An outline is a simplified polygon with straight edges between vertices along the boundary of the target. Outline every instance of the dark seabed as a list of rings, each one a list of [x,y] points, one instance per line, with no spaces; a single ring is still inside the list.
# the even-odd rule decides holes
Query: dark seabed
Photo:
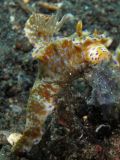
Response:
[[[102,64],[84,71],[84,75],[80,75],[80,78],[71,82],[70,86],[69,86],[58,95],[57,94],[56,102],[59,106],[57,111],[55,110],[49,117],[46,122],[45,129],[45,133],[41,142],[37,145],[33,147],[30,153],[21,157],[15,155],[11,153],[11,145],[7,142],[6,137],[8,137],[10,133],[18,132],[22,132],[25,126],[26,110],[26,106],[29,95],[29,92],[34,83],[37,71],[38,62],[32,59],[31,52],[33,47],[25,36],[24,33],[24,26],[26,21],[31,14],[31,10],[41,13],[50,14],[48,15],[55,14],[59,7],[54,8],[54,5],[61,6],[61,17],[66,14],[69,14],[71,20],[64,24],[60,32],[60,35],[65,36],[69,35],[75,32],[75,25],[79,19],[83,21],[83,28],[92,31],[96,28],[101,31],[107,31],[110,36],[113,40],[110,50],[114,51],[120,43],[120,0],[63,0],[43,0],[42,2],[46,2],[53,5],[52,8],[46,7],[40,0],[0,0],[0,160],[120,160],[120,109],[118,101],[119,101],[120,81],[120,71],[109,68],[109,64]],[[109,94],[112,89],[113,94]],[[68,110],[65,109],[69,106]]]

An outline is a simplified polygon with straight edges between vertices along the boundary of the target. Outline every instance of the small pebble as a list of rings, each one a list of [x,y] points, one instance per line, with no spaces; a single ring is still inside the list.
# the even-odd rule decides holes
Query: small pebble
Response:
[[[17,105],[11,104],[10,107],[14,113],[21,113],[22,111],[21,107]]]
[[[30,0],[24,0],[22,1],[26,4],[30,2]]]
[[[14,15],[10,16],[10,21],[12,24],[15,20],[15,17],[13,16]]]

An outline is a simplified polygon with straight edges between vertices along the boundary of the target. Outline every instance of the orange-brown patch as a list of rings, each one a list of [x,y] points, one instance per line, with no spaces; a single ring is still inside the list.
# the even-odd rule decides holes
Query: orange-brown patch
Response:
[[[47,89],[46,85],[41,84],[40,86],[36,87],[31,90],[31,95],[35,94],[36,95],[40,95],[41,97],[42,99],[42,97],[48,99],[46,100],[50,100],[51,96],[50,91],[48,91],[48,87]]]
[[[28,137],[35,138],[42,136],[40,134],[40,132],[41,128],[37,126],[35,127],[33,127],[25,131],[23,135],[23,139],[26,139],[27,141]]]
[[[71,48],[72,44],[72,41],[70,40],[66,40],[68,39],[64,40],[61,47],[64,48],[69,47],[67,48]]]
[[[86,48],[87,47],[93,43],[94,43],[94,41],[90,39],[87,39],[83,45],[83,48]]]
[[[28,104],[28,105],[30,112],[34,112],[35,114],[44,115],[48,112],[45,111],[45,106],[43,106],[40,104],[41,103],[34,100],[32,101]]]
[[[45,84],[42,86],[51,90],[56,93],[58,90],[58,88],[56,88],[51,84],[47,84],[49,83]]]
[[[55,54],[54,44],[53,43],[51,44],[45,49],[45,54],[46,52],[45,56],[46,55],[49,57],[53,55],[54,54]]]

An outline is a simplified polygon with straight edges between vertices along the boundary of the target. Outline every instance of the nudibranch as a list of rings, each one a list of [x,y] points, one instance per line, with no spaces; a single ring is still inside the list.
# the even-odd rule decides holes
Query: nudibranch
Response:
[[[33,51],[32,56],[39,61],[42,67],[42,77],[37,77],[37,78],[30,92],[30,96],[28,102],[27,116],[26,123],[25,131],[21,137],[13,147],[13,151],[17,153],[25,152],[29,152],[33,144],[38,143],[41,139],[44,132],[44,125],[46,120],[48,116],[53,110],[57,108],[56,104],[54,102],[55,97],[60,91],[64,86],[57,82],[62,82],[69,83],[68,80],[74,75],[76,71],[80,69],[82,64],[86,64],[95,65],[100,63],[103,61],[108,61],[111,59],[112,55],[108,49],[112,41],[112,39],[104,34],[99,34],[96,30],[92,33],[86,31],[82,31],[82,23],[83,22],[79,21],[76,26],[76,32],[72,35],[68,37],[64,37],[62,38],[55,36],[60,29],[67,18],[65,15],[59,22],[58,20],[58,16],[56,15],[49,16],[37,13],[33,13],[27,21],[25,25],[25,33],[31,44],[33,44],[35,49]]]

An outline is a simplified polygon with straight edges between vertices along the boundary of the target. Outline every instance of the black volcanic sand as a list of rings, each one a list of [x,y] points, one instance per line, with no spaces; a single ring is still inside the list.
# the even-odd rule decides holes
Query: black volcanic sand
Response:
[[[31,54],[32,48],[33,48],[24,35],[24,25],[26,21],[30,14],[23,10],[19,4],[14,0],[1,0],[0,3],[0,72],[0,131],[4,130],[10,132],[22,132],[24,129],[26,110],[26,105],[29,93],[29,91],[33,84],[36,76],[37,70],[37,61],[32,60]],[[10,151],[11,146],[5,142],[5,144],[0,138],[0,160],[11,160],[16,159],[20,160],[31,159],[48,160],[46,159],[52,160],[56,159],[61,160],[61,157],[66,160],[75,160],[79,159],[96,160],[100,160],[104,159],[109,160],[120,160],[120,138],[119,121],[111,122],[114,127],[113,133],[106,138],[101,138],[101,134],[100,132],[97,138],[93,133],[94,127],[98,127],[101,123],[106,122],[105,126],[106,127],[102,126],[101,133],[105,132],[105,136],[111,129],[111,125],[109,125],[108,121],[103,119],[99,118],[99,111],[95,112],[94,116],[98,118],[94,125],[89,125],[88,130],[92,132],[83,133],[87,131],[85,131],[83,125],[82,120],[78,118],[79,115],[74,117],[73,114],[81,113],[81,117],[87,112],[84,106],[79,112],[76,108],[75,112],[71,107],[71,112],[64,115],[71,115],[71,121],[67,125],[71,125],[72,132],[68,133],[69,127],[66,127],[66,123],[67,119],[61,120],[59,127],[57,123],[56,115],[60,116],[62,112],[62,109],[50,116],[46,124],[46,127],[48,123],[50,126],[46,132],[42,142],[39,146],[35,146],[29,156],[23,158],[12,155]],[[67,0],[64,1],[61,13],[61,16],[67,13],[71,14],[71,20],[63,26],[61,30],[60,35],[69,35],[75,31],[75,24],[79,19],[83,21],[83,25],[84,29],[87,29],[92,31],[96,28],[101,31],[107,31],[110,36],[113,37],[113,42],[110,48],[111,50],[115,50],[118,45],[120,41],[120,0],[100,0],[102,1],[94,0],[89,1],[79,0]],[[39,6],[38,3],[39,0],[31,0],[29,4],[31,8],[38,12],[50,14],[55,13]],[[45,140],[48,142],[48,154],[43,147],[42,150],[39,154],[39,158],[34,156],[40,151],[41,146],[44,146]],[[89,121],[93,124],[93,120],[90,113],[93,113],[94,107],[91,107],[89,114]],[[58,0],[50,0],[49,2],[58,3],[63,2]],[[52,139],[53,144],[49,142],[51,131],[53,136]],[[86,87],[86,83],[82,83],[83,91]],[[77,91],[75,90],[65,93],[69,97],[69,93]],[[82,134],[86,136],[87,140],[83,139]],[[113,123],[115,124],[118,122],[118,127],[114,126]],[[62,155],[61,151],[67,151]],[[57,125],[57,132],[55,127],[51,128],[56,125]],[[60,143],[58,138],[62,137]],[[93,140],[93,142],[89,141],[89,138]],[[74,89],[75,85],[71,84]],[[82,141],[79,146],[80,139]],[[109,152],[109,156],[105,155]],[[85,93],[91,91],[87,90]],[[67,143],[65,146],[63,142]],[[76,145],[72,144],[74,141]],[[91,93],[96,94],[94,91]],[[63,138],[67,135],[66,139]],[[58,104],[62,106],[62,103]],[[55,137],[56,135],[60,135],[57,137]]]

